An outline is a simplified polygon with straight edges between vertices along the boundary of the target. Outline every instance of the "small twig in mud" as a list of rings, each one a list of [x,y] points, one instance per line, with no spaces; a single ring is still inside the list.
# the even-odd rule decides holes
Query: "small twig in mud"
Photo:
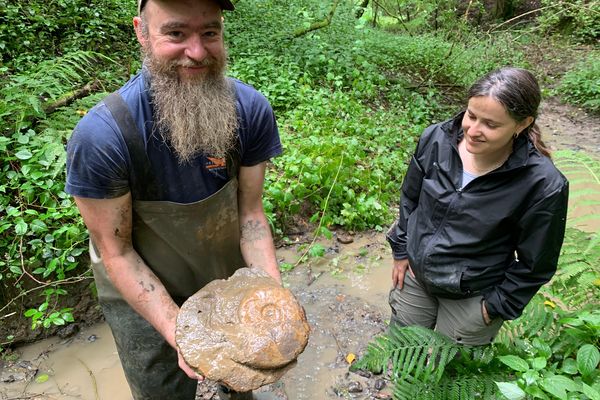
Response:
[[[94,374],[91,370],[85,363],[84,361],[83,361],[79,358],[76,359],[84,366],[91,378],[95,395],[96,400],[99,400],[99,397],[97,383]]]
[[[338,353],[343,356],[345,356],[345,354],[338,340],[336,335],[334,334],[332,330],[329,330],[329,331],[331,335],[334,339],[338,350]]]
[[[307,286],[309,286],[313,284],[323,273],[324,272],[320,272],[316,274],[313,274],[312,272],[312,268],[309,267],[308,270],[308,274],[307,272],[308,277]]]

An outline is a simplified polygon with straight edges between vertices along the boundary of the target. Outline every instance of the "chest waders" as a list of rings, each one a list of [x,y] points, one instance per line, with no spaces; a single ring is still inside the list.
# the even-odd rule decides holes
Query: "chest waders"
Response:
[[[180,305],[190,296],[212,280],[227,278],[244,265],[239,246],[240,240],[237,200],[237,161],[228,160],[228,167],[232,165],[231,180],[215,194],[203,200],[187,204],[159,201],[133,200],[132,240],[134,248],[164,285],[175,302]],[[177,353],[149,323],[129,306],[109,280],[99,253],[94,243],[90,239],[90,256],[100,303],[106,320],[111,328],[122,365],[134,399],[150,399],[195,400],[197,381],[189,378],[178,366]],[[116,121],[125,140],[136,175],[135,192],[145,199],[152,198],[155,187],[143,141],[126,105],[119,94],[113,93],[104,100]]]

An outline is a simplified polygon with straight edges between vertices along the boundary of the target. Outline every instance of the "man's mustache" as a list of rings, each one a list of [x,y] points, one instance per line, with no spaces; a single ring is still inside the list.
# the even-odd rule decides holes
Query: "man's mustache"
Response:
[[[174,67],[184,67],[188,68],[201,67],[208,67],[212,66],[216,64],[216,59],[215,59],[211,57],[206,58],[200,62],[194,61],[193,60],[179,61],[175,62],[171,65]]]

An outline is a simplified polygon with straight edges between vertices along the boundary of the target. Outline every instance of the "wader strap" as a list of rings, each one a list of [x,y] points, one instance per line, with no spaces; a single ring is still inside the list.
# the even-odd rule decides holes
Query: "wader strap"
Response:
[[[155,180],[151,169],[151,165],[146,152],[144,142],[142,136],[139,132],[128,107],[121,96],[118,92],[113,92],[103,100],[113,116],[127,147],[132,164],[132,168],[135,173],[136,181],[134,182],[131,178],[132,173],[130,171],[130,188],[133,198],[147,200],[153,200],[157,197]],[[131,186],[135,183],[135,187]]]

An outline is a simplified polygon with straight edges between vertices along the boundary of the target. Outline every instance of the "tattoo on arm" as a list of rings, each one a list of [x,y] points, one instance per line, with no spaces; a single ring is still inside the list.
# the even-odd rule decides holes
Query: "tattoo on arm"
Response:
[[[260,221],[254,220],[249,220],[241,226],[241,243],[243,244],[260,240],[267,236],[267,232],[266,228]]]

